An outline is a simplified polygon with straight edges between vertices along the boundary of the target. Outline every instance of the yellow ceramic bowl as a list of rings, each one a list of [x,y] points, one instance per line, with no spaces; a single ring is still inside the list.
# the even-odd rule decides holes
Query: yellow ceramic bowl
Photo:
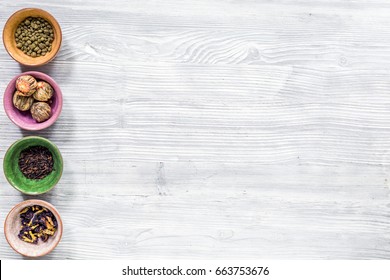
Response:
[[[4,27],[3,32],[3,41],[5,48],[11,57],[15,60],[21,64],[28,66],[38,66],[43,65],[49,62],[54,59],[58,52],[60,48],[62,40],[62,34],[60,26],[54,17],[49,13],[43,10],[35,8],[25,8],[14,13],[7,21]],[[25,54],[21,50],[16,47],[16,43],[14,35],[16,30],[20,23],[28,17],[40,17],[48,21],[52,25],[54,34],[54,39],[52,43],[52,50],[43,56],[37,57],[32,57]]]

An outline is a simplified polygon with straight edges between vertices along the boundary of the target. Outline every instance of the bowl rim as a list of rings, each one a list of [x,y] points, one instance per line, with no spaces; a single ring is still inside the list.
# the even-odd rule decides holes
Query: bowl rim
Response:
[[[46,138],[39,136],[27,136],[17,140],[9,146],[5,154],[4,153],[3,164],[3,170],[4,176],[10,185],[17,190],[25,195],[36,196],[44,194],[50,191],[57,185],[61,178],[63,173],[63,158],[61,153],[59,149],[53,142]],[[5,166],[6,166],[5,162],[8,154],[12,148],[13,148],[20,143],[26,141],[30,140],[31,139],[38,139],[43,141],[49,144],[58,154],[60,159],[60,163],[61,169],[59,170],[59,174],[58,179],[54,182],[52,186],[46,190],[42,192],[34,193],[28,192],[21,189],[9,180],[8,176],[6,175]]]
[[[7,116],[14,124],[22,129],[30,131],[37,131],[45,129],[49,127],[55,123],[61,114],[62,110],[63,102],[63,97],[61,89],[57,82],[49,75],[39,71],[28,71],[19,74],[13,77],[5,88],[3,96],[3,104],[4,110]],[[25,75],[30,75],[36,78],[36,75],[45,77],[41,79],[49,83],[53,87],[55,87],[54,93],[58,101],[59,106],[53,115],[47,120],[43,122],[30,125],[24,125],[18,122],[17,118],[12,118],[9,113],[10,109],[7,108],[7,103],[8,95],[6,94],[12,87],[15,88],[14,81],[19,77]],[[11,98],[13,97],[8,97]]]
[[[23,8],[16,11],[10,16],[9,17],[5,23],[3,29],[2,38],[4,47],[8,54],[17,62],[23,65],[28,66],[36,67],[44,65],[48,63],[54,59],[57,55],[61,47],[62,43],[62,33],[61,26],[53,15],[47,11],[39,8],[31,7],[27,7],[29,8]],[[27,11],[36,11],[46,15],[46,16],[50,17],[50,19],[46,19],[52,24],[53,28],[57,30],[59,35],[58,38],[59,44],[57,49],[53,50],[52,56],[48,58],[50,59],[44,60],[40,63],[26,63],[19,60],[15,58],[13,54],[10,51],[5,42],[6,41],[5,34],[5,30],[9,25],[13,17]]]
[[[57,209],[50,203],[46,201],[39,199],[29,199],[18,203],[12,207],[10,211],[8,213],[4,221],[4,235],[7,242],[12,249],[16,252],[26,257],[36,258],[44,256],[52,252],[57,246],[61,240],[62,239],[63,229],[63,223],[60,215]],[[27,255],[20,252],[14,247],[12,242],[9,241],[8,237],[8,233],[7,228],[8,230],[7,221],[12,217],[10,216],[14,209],[16,208],[23,205],[31,205],[29,204],[34,204],[41,205],[46,207],[55,215],[57,222],[59,226],[57,228],[57,234],[59,234],[59,238],[58,239],[48,251],[38,255],[34,256]]]

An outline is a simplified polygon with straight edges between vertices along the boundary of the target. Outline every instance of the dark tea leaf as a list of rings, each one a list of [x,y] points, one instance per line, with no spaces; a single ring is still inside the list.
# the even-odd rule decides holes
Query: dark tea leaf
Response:
[[[24,150],[20,153],[19,160],[18,165],[19,163],[19,168],[25,177],[29,179],[38,180],[42,179],[49,175],[53,171],[54,161],[53,157],[50,151],[46,147],[40,146],[33,146]]]

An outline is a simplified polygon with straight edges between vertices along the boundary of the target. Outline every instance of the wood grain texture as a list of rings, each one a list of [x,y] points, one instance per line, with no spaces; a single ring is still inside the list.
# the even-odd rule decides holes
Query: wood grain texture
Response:
[[[41,0],[39,5],[57,18],[63,30],[63,47],[54,62],[38,69],[54,77],[61,87],[64,97],[63,113],[53,127],[38,133],[28,133],[15,127],[0,109],[0,158],[13,142],[25,135],[43,135],[58,144],[64,158],[64,176],[52,192],[39,197],[54,204],[62,214],[64,225],[63,241],[46,259],[187,258],[372,259],[390,259],[390,50],[390,4],[385,1],[254,1],[190,0],[146,1],[103,0],[57,1]],[[11,188],[2,175],[0,181],[0,226],[12,205],[27,198]],[[14,75],[29,69],[15,64],[0,45],[0,88],[4,89]],[[13,3],[2,1],[0,5],[0,24],[4,24],[9,15],[20,8],[37,5],[33,0]],[[1,234],[0,258],[20,258],[10,248]]]

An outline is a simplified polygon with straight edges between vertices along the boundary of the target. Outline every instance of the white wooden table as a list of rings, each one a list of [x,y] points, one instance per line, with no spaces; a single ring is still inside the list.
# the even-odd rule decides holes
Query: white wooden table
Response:
[[[54,62],[37,69],[50,75],[61,85],[65,101],[62,114],[55,126],[38,133],[23,132],[9,121],[0,105],[0,158],[13,142],[25,135],[42,135],[58,145],[64,156],[64,174],[59,184],[48,194],[38,197],[54,204],[62,215],[65,228],[62,242],[46,259],[185,258],[377,259],[390,259],[390,2],[384,1],[300,0],[259,1],[187,0],[146,1],[104,0],[62,1],[41,0],[38,6],[53,14],[62,25],[64,45]],[[12,206],[28,197],[16,191],[0,175],[0,228]],[[2,92],[14,75],[32,68],[22,67],[11,59],[0,45],[0,88]],[[0,1],[0,26],[17,9],[38,5],[37,1]],[[0,258],[22,258],[10,249],[1,233]]]

